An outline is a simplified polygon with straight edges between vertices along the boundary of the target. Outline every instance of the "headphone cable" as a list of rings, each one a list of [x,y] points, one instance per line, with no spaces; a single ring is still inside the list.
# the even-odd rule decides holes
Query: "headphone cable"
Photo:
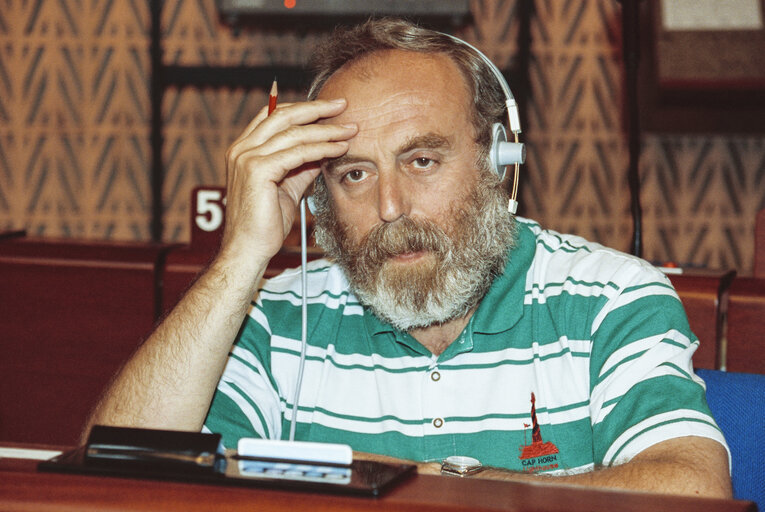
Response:
[[[306,205],[306,198],[302,197],[299,204],[301,232],[301,350],[296,385],[293,402],[292,415],[290,423],[289,441],[294,441],[296,428],[298,407],[299,400],[305,364],[307,348],[307,274],[306,270],[307,260]]]

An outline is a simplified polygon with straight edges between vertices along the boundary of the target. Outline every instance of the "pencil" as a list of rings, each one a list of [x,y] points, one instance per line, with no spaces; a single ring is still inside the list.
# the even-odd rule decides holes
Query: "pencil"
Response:
[[[277,81],[275,77],[270,91],[269,97],[268,110],[268,116],[275,110],[278,96]]]

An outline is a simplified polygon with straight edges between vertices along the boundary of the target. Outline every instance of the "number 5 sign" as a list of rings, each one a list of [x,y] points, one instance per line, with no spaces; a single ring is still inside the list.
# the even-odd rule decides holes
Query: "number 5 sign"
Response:
[[[195,248],[217,248],[222,235],[225,217],[225,195],[226,189],[222,187],[203,186],[192,189],[191,206],[191,245]]]

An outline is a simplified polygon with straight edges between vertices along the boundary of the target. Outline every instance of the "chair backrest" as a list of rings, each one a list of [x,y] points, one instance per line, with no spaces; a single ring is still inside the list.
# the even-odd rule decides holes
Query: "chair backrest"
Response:
[[[738,277],[733,280],[727,294],[726,355],[724,368],[732,372],[739,372],[759,374],[765,374],[765,278],[747,277]]]
[[[765,439],[765,375],[740,373],[700,369],[695,371],[707,384],[707,401],[714,417],[726,438],[731,451],[732,463],[732,481],[735,498],[755,501],[760,511],[765,511]]]

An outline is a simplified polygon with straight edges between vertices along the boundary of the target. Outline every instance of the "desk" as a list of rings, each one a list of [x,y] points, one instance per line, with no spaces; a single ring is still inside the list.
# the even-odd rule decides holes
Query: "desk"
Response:
[[[690,512],[694,511],[717,512],[756,512],[756,506],[750,502],[660,495],[610,490],[596,490],[579,487],[534,483],[505,482],[424,475],[416,475],[378,499],[298,492],[114,478],[36,472],[37,460],[0,459],[0,510],[77,511],[155,510],[189,512],[215,510],[259,512],[305,510],[313,512],[328,511],[490,511],[508,510],[521,511],[581,511]]]

